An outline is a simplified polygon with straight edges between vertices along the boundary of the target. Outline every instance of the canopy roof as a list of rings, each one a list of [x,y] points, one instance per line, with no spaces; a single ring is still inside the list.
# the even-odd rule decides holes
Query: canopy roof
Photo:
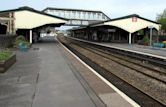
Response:
[[[101,26],[107,25],[110,26],[114,26],[122,29],[128,32],[133,33],[140,30],[148,27],[152,27],[158,30],[159,30],[161,25],[159,23],[143,18],[135,14],[134,14],[132,15],[131,15],[119,18],[113,19],[112,19],[108,21],[97,23],[90,25],[90,27]]]
[[[40,11],[38,11],[28,7],[22,7],[20,8],[11,10],[1,11],[0,10],[0,14],[9,13],[11,12],[14,13],[15,23],[15,28],[18,29],[31,29],[42,26],[47,25],[61,25],[65,24],[68,20],[67,19],[56,16],[50,15]]]

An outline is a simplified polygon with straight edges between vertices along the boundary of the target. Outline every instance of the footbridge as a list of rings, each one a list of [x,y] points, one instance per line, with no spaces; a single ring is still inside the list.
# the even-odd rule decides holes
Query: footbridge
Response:
[[[55,8],[49,7],[45,9],[42,11],[48,14],[55,15],[53,16],[58,16],[64,18],[69,19],[67,23],[64,25],[73,26],[86,26],[93,23],[104,21],[110,20],[110,18],[105,14],[101,11],[87,10],[79,9],[75,9],[59,8]]]

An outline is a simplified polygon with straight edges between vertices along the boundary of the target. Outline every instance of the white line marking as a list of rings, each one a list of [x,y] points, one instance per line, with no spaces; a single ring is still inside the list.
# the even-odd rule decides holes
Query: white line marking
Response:
[[[102,80],[109,86],[114,90],[128,102],[134,107],[142,107],[135,102],[135,101],[130,98],[125,94],[117,88],[107,80],[98,73],[92,68],[83,61],[77,56],[67,48],[61,43],[58,41],[64,48],[78,60],[85,66],[89,69],[97,76]]]

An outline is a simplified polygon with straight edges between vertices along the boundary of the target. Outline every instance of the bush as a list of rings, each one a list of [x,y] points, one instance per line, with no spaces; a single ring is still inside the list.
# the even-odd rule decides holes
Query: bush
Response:
[[[6,60],[11,56],[12,52],[8,50],[4,50],[0,52],[0,61]]]
[[[140,45],[144,45],[148,46],[150,41],[148,37],[146,36],[145,35],[143,39],[138,41],[137,43]]]
[[[21,42],[25,41],[25,37],[20,35],[21,36],[16,37],[14,45],[15,44],[17,47]]]
[[[21,36],[16,37],[16,41],[26,41],[24,36],[20,35]]]
[[[16,37],[15,41],[14,45],[15,43],[15,47],[19,47],[20,42],[21,43],[27,45],[27,47],[30,47],[30,43],[26,41],[26,40],[24,36],[20,35],[21,36]]]
[[[145,36],[143,39],[144,44],[145,43],[149,43],[150,42],[149,38]]]

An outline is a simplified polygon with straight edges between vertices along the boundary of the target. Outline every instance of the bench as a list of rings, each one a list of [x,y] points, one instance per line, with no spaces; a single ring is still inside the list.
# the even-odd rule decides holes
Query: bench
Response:
[[[153,43],[153,47],[155,47],[164,48],[165,46],[165,44],[163,43]]]
[[[20,43],[19,45],[19,49],[24,52],[26,52],[28,50],[28,46],[24,43]]]

